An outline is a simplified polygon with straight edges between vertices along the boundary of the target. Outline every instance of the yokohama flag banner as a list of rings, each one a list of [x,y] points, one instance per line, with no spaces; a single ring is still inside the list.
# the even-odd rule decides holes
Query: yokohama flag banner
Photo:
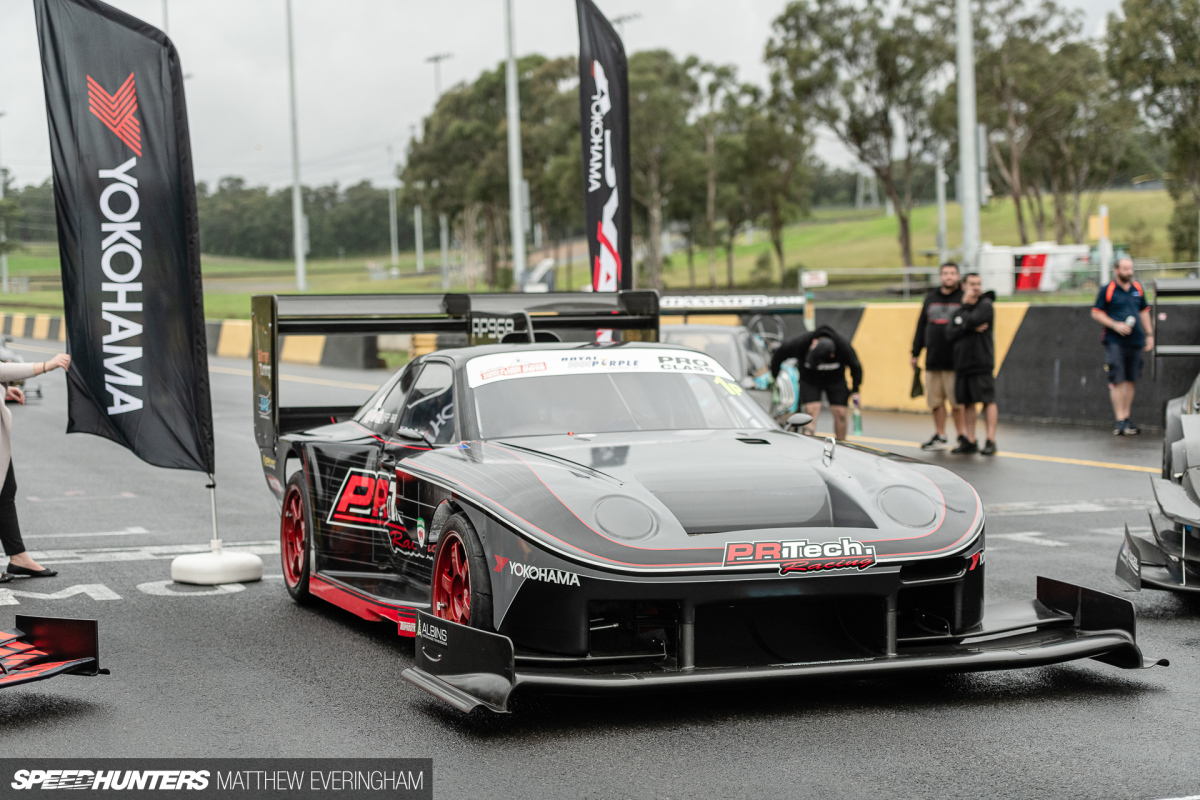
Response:
[[[627,63],[622,41],[608,21],[590,0],[577,0],[580,41],[580,101],[585,201],[585,218],[594,291],[610,291],[633,288],[628,91]]]
[[[69,432],[92,433],[121,443],[151,465],[213,472],[214,452],[200,265],[196,200],[181,69],[176,49],[161,31],[104,3],[93,0],[34,0],[41,52],[51,148],[67,334],[72,363],[68,374]]]

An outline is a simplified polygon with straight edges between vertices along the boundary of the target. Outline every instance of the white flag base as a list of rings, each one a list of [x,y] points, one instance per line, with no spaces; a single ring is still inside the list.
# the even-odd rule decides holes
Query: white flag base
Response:
[[[171,563],[171,577],[175,582],[198,585],[215,585],[259,581],[263,574],[263,563],[259,556],[248,553],[223,552],[221,540],[215,538],[212,542],[212,552],[178,556]]]

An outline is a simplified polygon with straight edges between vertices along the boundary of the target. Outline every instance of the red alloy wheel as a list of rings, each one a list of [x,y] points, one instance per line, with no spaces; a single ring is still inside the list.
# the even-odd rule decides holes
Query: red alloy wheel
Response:
[[[466,548],[458,531],[447,531],[440,547],[434,569],[433,592],[433,608],[435,616],[463,625],[470,625],[471,609],[471,585]]]
[[[284,576],[288,586],[294,588],[298,586],[303,576],[307,552],[306,525],[303,499],[300,491],[294,486],[290,486],[284,501],[281,525],[281,557]]]

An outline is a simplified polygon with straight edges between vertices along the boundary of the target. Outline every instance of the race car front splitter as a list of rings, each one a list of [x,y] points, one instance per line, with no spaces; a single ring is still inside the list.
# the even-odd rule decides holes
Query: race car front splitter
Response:
[[[507,712],[513,692],[540,689],[583,694],[732,686],[836,676],[849,678],[920,673],[982,671],[1040,666],[1089,658],[1129,670],[1169,664],[1165,659],[1146,659],[1137,645],[1133,604],[1121,597],[1038,576],[1037,600],[988,606],[979,628],[944,642],[915,642],[889,655],[844,660],[783,663],[760,666],[676,669],[654,669],[638,664],[555,663],[551,660],[530,660],[517,657],[509,637],[452,623],[418,611],[415,666],[402,672],[402,678],[466,713],[481,706],[495,712]]]

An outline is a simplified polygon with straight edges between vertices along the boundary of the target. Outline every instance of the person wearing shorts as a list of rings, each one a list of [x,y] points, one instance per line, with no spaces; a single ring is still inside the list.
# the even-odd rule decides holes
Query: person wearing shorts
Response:
[[[823,397],[828,401],[834,420],[835,437],[845,439],[848,423],[848,403],[857,403],[863,373],[860,361],[850,343],[829,326],[821,326],[815,330],[784,342],[772,355],[771,372],[773,378],[777,377],[784,361],[794,357],[799,362],[799,404],[814,420],[803,431],[813,434]],[[846,383],[846,370],[850,372],[852,386]]]
[[[925,351],[925,386],[927,402],[932,414],[935,427],[934,435],[922,445],[922,450],[930,451],[947,449],[949,445],[946,435],[946,405],[949,403],[960,445],[965,441],[963,407],[956,402],[954,391],[954,378],[953,347],[945,338],[946,326],[963,303],[958,264],[947,261],[940,269],[940,286],[930,291],[924,300],[913,340],[911,363],[913,368],[918,369],[920,352]]]
[[[995,440],[998,421],[998,408],[995,398],[994,369],[994,292],[983,292],[979,274],[969,273],[963,278],[963,304],[947,326],[946,337],[954,345],[955,381],[955,397],[964,408],[965,440],[951,452],[958,454],[979,453],[983,455],[994,455],[997,451]],[[984,448],[979,448],[976,442],[976,404],[982,404],[986,423],[987,438]]]
[[[1137,381],[1142,368],[1142,352],[1153,350],[1153,331],[1150,310],[1141,284],[1133,279],[1133,266],[1131,258],[1121,258],[1114,269],[1114,279],[1101,289],[1091,311],[1091,316],[1105,328],[1102,335],[1111,401],[1116,420],[1113,435],[1136,435],[1140,432],[1131,419],[1131,410]]]

